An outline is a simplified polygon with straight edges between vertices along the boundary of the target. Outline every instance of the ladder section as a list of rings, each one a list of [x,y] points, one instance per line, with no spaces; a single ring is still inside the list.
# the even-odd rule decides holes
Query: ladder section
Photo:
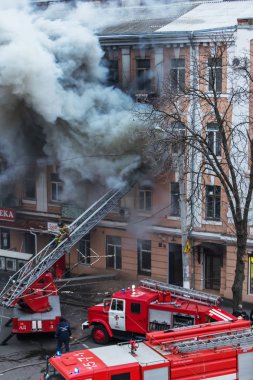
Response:
[[[108,192],[92,205],[88,209],[69,225],[70,233],[69,239],[65,239],[56,248],[54,240],[52,241],[33,257],[17,272],[11,277],[0,294],[0,304],[6,307],[14,306],[15,304],[25,291],[39,278],[48,270],[66,253],[84,236],[90,232],[92,228],[96,226],[117,204],[120,199],[126,194],[127,194],[132,186],[127,185],[119,190],[112,190]]]
[[[170,351],[176,353],[187,353],[199,351],[204,350],[213,349],[230,346],[238,347],[247,346],[252,346],[253,342],[253,334],[250,328],[244,330],[234,331],[230,332],[229,336],[227,333],[219,334],[216,336],[210,338],[210,336],[205,339],[197,339],[197,338],[190,340],[178,343],[166,345],[163,346],[163,350]]]
[[[193,300],[206,305],[218,305],[222,302],[222,298],[219,296],[214,295],[200,291],[184,288],[179,286],[173,285],[158,281],[150,279],[145,279],[140,281],[142,286],[149,289],[163,291],[168,291],[174,296],[178,298]]]

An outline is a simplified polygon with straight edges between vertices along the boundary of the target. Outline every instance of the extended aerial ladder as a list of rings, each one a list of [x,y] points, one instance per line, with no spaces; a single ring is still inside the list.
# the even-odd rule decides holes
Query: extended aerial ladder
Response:
[[[120,199],[130,190],[131,186],[127,184],[120,189],[109,191],[97,201],[93,204],[81,215],[69,225],[70,232],[69,239],[64,239],[56,248],[54,240],[52,241],[33,257],[18,271],[10,278],[0,294],[0,305],[7,307],[13,307],[27,290],[31,287],[32,284],[36,281],[46,272],[84,236],[90,232],[117,204]]]
[[[207,305],[215,305],[219,306],[222,301],[222,299],[220,296],[212,295],[208,293],[192,289],[183,288],[179,286],[174,285],[150,279],[140,280],[141,286],[149,289],[162,291],[164,292],[169,291],[173,296],[186,300],[186,299],[199,301],[197,302]]]

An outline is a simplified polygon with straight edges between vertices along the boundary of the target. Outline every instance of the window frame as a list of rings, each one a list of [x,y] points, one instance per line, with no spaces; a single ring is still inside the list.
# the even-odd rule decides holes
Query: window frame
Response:
[[[138,266],[138,274],[148,275],[151,276],[152,264],[152,244],[151,240],[144,240],[138,239],[137,242],[137,246]],[[145,269],[144,264],[144,259],[148,260],[149,264]],[[149,255],[148,259],[144,257],[144,255]],[[149,247],[145,247],[145,245],[149,245]]]
[[[150,188],[140,187],[139,190],[138,205],[138,209],[141,211],[151,211],[152,209],[152,189]]]
[[[217,123],[207,123],[206,130],[206,135],[208,148],[211,150],[207,153],[216,155],[217,157],[221,157],[221,134],[219,130],[219,127]]]
[[[149,75],[151,68],[151,59],[147,57],[144,58],[136,57],[135,61],[136,69],[136,84],[137,90],[143,92],[148,92],[148,94],[151,90],[151,79]],[[148,64],[145,66],[144,62]]]
[[[121,269],[122,269],[122,239],[120,236],[108,235],[106,237],[106,268]],[[107,257],[111,255],[110,251],[111,250],[111,248],[113,252],[113,257]]]
[[[205,188],[205,219],[211,221],[220,221],[221,219],[221,186],[211,185],[206,185]],[[211,210],[212,212],[209,211]]]
[[[179,182],[171,182],[171,204],[170,211],[171,209],[170,215],[173,216],[180,217],[181,213],[180,206],[180,187]],[[174,190],[173,188],[174,186]]]
[[[172,58],[171,61],[170,71],[171,89],[178,93],[183,93],[185,90],[186,75],[185,62],[185,58]]]
[[[84,265],[89,265],[91,264],[90,243],[90,234],[87,234],[81,239],[79,243],[78,258],[78,263]]]
[[[61,197],[63,190],[63,181],[60,180],[59,175],[58,173],[51,173],[51,182],[50,180],[51,188],[51,201],[54,202],[62,202],[62,197]]]
[[[208,91],[211,92],[215,91],[217,93],[222,93],[222,57],[209,57],[207,62],[208,86]]]

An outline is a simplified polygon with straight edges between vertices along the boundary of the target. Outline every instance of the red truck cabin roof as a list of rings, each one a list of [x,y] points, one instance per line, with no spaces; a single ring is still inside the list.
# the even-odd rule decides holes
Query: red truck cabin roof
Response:
[[[132,289],[126,289],[119,291],[115,292],[112,296],[112,298],[116,298],[128,300],[133,301],[135,300],[144,302],[148,304],[156,300],[157,298],[157,292],[155,292],[151,290],[142,288],[143,287],[137,287],[134,293]]]
[[[138,377],[139,369],[138,361],[128,352],[122,350],[121,346],[114,345],[109,347],[99,347],[94,350],[92,349],[76,351],[67,353],[60,356],[54,356],[48,360],[64,378],[68,380],[74,379],[79,380],[91,379],[94,380],[102,380],[101,373],[105,375],[107,367],[110,367],[110,373],[118,373],[131,372],[132,376],[137,375]]]

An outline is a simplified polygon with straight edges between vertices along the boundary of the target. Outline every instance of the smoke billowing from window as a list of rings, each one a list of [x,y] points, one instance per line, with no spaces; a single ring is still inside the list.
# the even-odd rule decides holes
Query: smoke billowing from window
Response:
[[[0,176],[0,182],[7,183],[22,176],[29,166],[34,164],[43,157],[44,162],[59,165],[61,178],[65,184],[65,196],[71,198],[79,182],[99,183],[103,186],[112,187],[120,185],[126,176],[141,165],[138,132],[142,127],[134,119],[132,111],[132,100],[120,91],[103,85],[107,72],[101,64],[103,53],[95,33],[100,28],[113,22],[113,14],[109,12],[107,18],[104,10],[89,3],[82,3],[74,8],[65,8],[62,4],[53,6],[43,11],[33,7],[29,7],[28,2],[20,0],[12,1],[8,0],[8,5],[0,4],[0,130],[1,136],[0,153],[8,163],[6,169]]]

